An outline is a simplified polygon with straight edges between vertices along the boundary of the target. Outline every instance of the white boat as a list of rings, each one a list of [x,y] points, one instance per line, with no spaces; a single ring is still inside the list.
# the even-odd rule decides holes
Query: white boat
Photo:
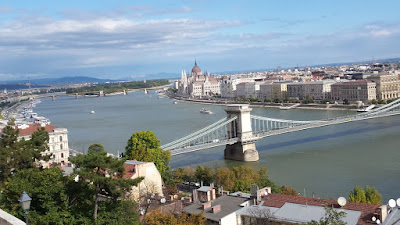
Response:
[[[91,110],[93,111],[90,111],[90,114],[95,114],[95,111]]]
[[[175,101],[174,100],[173,104],[177,104],[179,102]]]
[[[279,107],[279,109],[284,110],[289,110],[297,107],[301,104],[299,103],[289,106],[285,106],[287,107],[283,106]]]
[[[205,114],[213,114],[213,112],[207,109],[204,109],[204,108],[200,110],[200,113]]]
[[[365,108],[357,110],[357,112],[367,112],[374,108],[376,106],[373,104]]]

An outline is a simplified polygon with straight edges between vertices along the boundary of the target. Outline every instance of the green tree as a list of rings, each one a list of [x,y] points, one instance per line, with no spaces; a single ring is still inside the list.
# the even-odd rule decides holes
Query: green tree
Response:
[[[117,201],[106,201],[100,202],[99,207],[102,212],[98,217],[95,223],[97,225],[119,224],[128,225],[139,225],[140,223],[138,215],[136,211],[137,207],[135,203],[130,200],[119,200]]]
[[[47,132],[42,128],[32,134],[32,136],[30,140],[23,139],[18,142],[19,131],[10,126],[6,126],[3,130],[3,133],[0,139],[0,183],[3,184],[5,180],[11,176],[11,174],[20,170],[30,168],[37,168],[40,161],[49,161],[50,155],[42,154],[49,149],[47,144],[49,139]]]
[[[233,171],[228,168],[224,167],[223,168],[219,168],[215,169],[215,181],[218,186],[222,186],[225,190],[232,190],[234,189],[235,181],[235,175]]]
[[[350,192],[349,199],[350,202],[362,203],[366,203],[366,196],[364,190],[359,186],[355,186],[353,190],[353,191]]]
[[[348,224],[342,220],[346,215],[346,212],[342,211],[339,211],[341,212],[335,210],[331,207],[325,207],[325,213],[324,217],[319,220],[319,222],[313,220],[310,222],[306,224],[311,225],[343,225]]]
[[[366,202],[366,203],[370,204],[374,204],[379,205],[381,204],[382,196],[376,189],[372,187],[366,186],[364,190],[365,190]]]
[[[52,168],[39,171],[32,168],[18,171],[6,185],[4,190],[0,198],[0,204],[2,209],[6,209],[12,214],[24,220],[24,214],[18,201],[23,191],[26,191],[32,199],[29,215],[29,220],[31,224],[72,224],[75,219],[73,215],[68,210],[68,198],[65,184],[69,178],[63,176],[63,171],[56,167]]]
[[[88,151],[100,152],[105,151],[103,146],[100,144],[93,144],[89,146]]]
[[[198,166],[195,173],[195,176],[198,182],[203,181],[203,184],[206,185],[210,185],[213,181],[213,172],[210,168],[206,167]]]
[[[170,168],[169,163],[171,157],[169,151],[162,150],[160,144],[160,140],[156,138],[155,134],[151,131],[141,131],[133,134],[128,141],[125,150],[125,155],[128,159],[141,161],[154,162],[158,170],[163,178],[164,180],[168,176],[168,172]]]
[[[96,151],[92,149],[85,155],[79,155],[76,157],[69,160],[76,165],[77,169],[74,170],[74,174],[79,176],[79,182],[84,182],[90,185],[93,191],[92,195],[94,199],[93,217],[96,221],[98,212],[99,202],[100,195],[105,195],[114,200],[122,196],[123,193],[130,189],[132,185],[136,185],[144,178],[130,179],[123,179],[122,177],[124,173],[124,165],[123,167],[124,160],[119,160],[107,155],[107,151],[101,150],[104,148],[95,148],[101,151]]]

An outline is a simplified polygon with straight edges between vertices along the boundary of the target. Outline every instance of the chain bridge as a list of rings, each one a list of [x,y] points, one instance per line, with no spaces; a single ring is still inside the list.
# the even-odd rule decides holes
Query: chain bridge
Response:
[[[176,140],[160,147],[165,150],[170,150],[171,155],[176,155],[213,147],[226,145],[224,155],[226,159],[245,161],[257,161],[259,158],[255,143],[259,139],[270,136],[275,135],[326,126],[363,120],[396,115],[400,114],[400,98],[381,107],[362,113],[351,116],[332,118],[334,119],[302,121],[278,119],[252,115],[250,113],[252,109],[247,105],[241,104],[228,105],[226,109],[227,117],[177,140]]]

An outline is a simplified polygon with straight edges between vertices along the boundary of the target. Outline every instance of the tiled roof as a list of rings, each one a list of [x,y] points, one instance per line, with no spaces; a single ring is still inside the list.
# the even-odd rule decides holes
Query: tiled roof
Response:
[[[19,129],[19,132],[20,136],[29,136],[33,134],[33,133],[37,131],[42,127],[40,126],[42,125],[34,123],[36,124],[29,124],[29,128],[23,129]],[[50,125],[49,125],[47,125],[44,127],[47,132],[50,133],[54,132],[54,129],[58,127]]]
[[[348,202],[345,206],[341,207],[338,204],[336,200],[328,199],[320,199],[308,197],[297,196],[278,194],[268,194],[267,196],[263,196],[262,201],[264,201],[264,206],[280,208],[287,202],[306,205],[323,206],[321,207],[328,206],[332,206],[335,208],[340,208],[357,211],[361,211],[361,215],[357,223],[362,225],[371,223],[371,219],[376,211],[381,206],[379,205],[368,204],[362,203],[356,203]]]
[[[125,172],[123,176],[123,178],[130,178],[136,173],[135,168],[136,165],[141,164],[146,162],[143,162],[135,160],[127,160],[124,162]]]

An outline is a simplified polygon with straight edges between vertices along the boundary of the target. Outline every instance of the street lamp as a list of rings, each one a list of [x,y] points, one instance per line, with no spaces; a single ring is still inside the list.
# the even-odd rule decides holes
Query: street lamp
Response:
[[[22,195],[19,200],[19,201],[21,204],[23,211],[24,209],[25,215],[26,225],[28,225],[28,212],[30,208],[31,200],[32,200],[26,192],[24,191]]]

